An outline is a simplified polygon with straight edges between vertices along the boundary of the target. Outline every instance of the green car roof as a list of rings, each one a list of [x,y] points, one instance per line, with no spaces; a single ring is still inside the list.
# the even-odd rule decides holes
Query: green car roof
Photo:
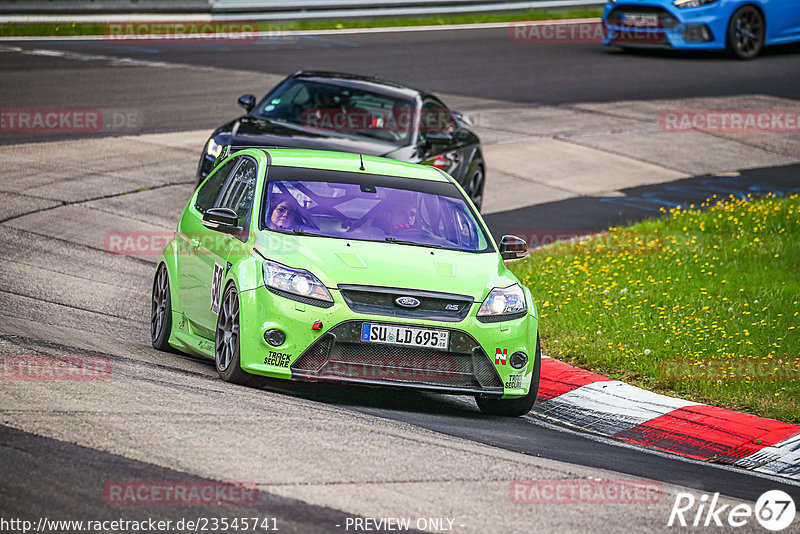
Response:
[[[437,169],[431,166],[411,163],[381,157],[329,151],[298,149],[271,149],[253,149],[262,150],[271,156],[271,166],[283,166],[354,172],[362,172],[368,174],[383,175],[421,179],[443,182],[449,181],[448,177]],[[360,170],[362,156],[365,170]]]

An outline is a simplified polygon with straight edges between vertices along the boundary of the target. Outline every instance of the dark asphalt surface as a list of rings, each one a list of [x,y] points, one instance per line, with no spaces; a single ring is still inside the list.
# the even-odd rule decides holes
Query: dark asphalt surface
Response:
[[[255,503],[215,505],[134,504],[128,505],[111,504],[106,501],[105,486],[131,482],[185,484],[215,484],[209,480],[115,455],[31,434],[0,425],[0,463],[2,467],[3,481],[0,496],[0,517],[7,521],[14,519],[32,522],[35,527],[41,518],[57,521],[111,521],[123,519],[129,521],[172,521],[174,526],[182,519],[197,523],[202,532],[202,526],[212,526],[215,519],[248,518],[250,527],[241,531],[268,532],[275,531],[295,533],[330,532],[347,523],[345,518],[354,516],[261,492]],[[49,528],[44,532],[80,532],[73,524],[72,528]],[[258,518],[258,528],[254,530],[252,518]],[[21,532],[21,529],[1,529],[7,532]],[[194,531],[188,528],[177,529],[172,532]],[[210,532],[225,531],[219,527]]]
[[[18,46],[29,52],[36,50],[68,52],[71,58],[0,52],[0,106],[8,108],[47,107],[132,108],[144,112],[143,132],[172,131],[215,127],[238,114],[235,97],[248,91],[262,96],[272,85],[238,85],[221,70],[189,71],[182,69],[132,66],[119,58],[284,75],[300,69],[336,70],[378,76],[436,92],[516,103],[546,104],[758,94],[792,98],[800,97],[800,44],[770,48],[756,61],[741,61],[716,53],[679,53],[671,51],[643,51],[625,53],[596,44],[545,44],[512,42],[507,28],[445,31],[285,37],[238,43],[227,41],[202,44],[92,41],[2,42],[0,47]],[[55,139],[66,134],[0,135],[0,143]]]
[[[556,425],[544,424],[533,415],[520,418],[493,417],[482,415],[471,397],[445,396],[412,391],[367,389],[320,384],[292,384],[290,388],[280,382],[269,381],[267,387],[291,395],[345,407],[362,413],[404,422],[446,434],[525,454],[614,471],[667,483],[685,486],[703,492],[720,492],[730,496],[753,501],[769,489],[782,489],[800,503],[800,487],[753,476],[744,471],[718,468],[712,465],[686,461],[676,456],[651,454],[640,448],[622,448],[615,444],[595,440],[592,436],[558,430]]]
[[[667,209],[678,206],[687,207],[693,204],[697,206],[715,195],[720,199],[729,197],[762,196],[768,193],[783,195],[800,191],[800,164],[772,168],[741,170],[739,176],[732,177],[702,176],[688,178],[671,182],[623,189],[624,197],[580,197],[522,208],[483,216],[496,238],[508,233],[525,237],[531,246],[545,244],[558,235],[582,235],[605,230],[612,226],[621,226],[662,215],[661,208]]]
[[[244,92],[265,92],[269,87],[233,87],[222,70],[198,71],[140,66],[114,66],[114,58],[123,57],[284,75],[300,68],[338,70],[377,75],[438,92],[529,104],[563,104],[598,101],[759,94],[793,98],[800,96],[800,46],[773,48],[756,61],[742,62],[716,54],[682,54],[666,52],[621,53],[590,44],[554,45],[512,43],[505,29],[418,33],[304,37],[243,44],[165,45],[158,46],[87,42],[15,43],[26,50],[40,49],[70,51],[81,55],[68,58],[0,52],[0,105],[5,108],[42,107],[130,108],[144,110],[147,120],[142,131],[170,131],[213,127],[238,113],[233,98]],[[752,500],[768,489],[781,489],[800,500],[797,486],[780,484],[747,474],[615,446],[539,424],[535,418],[505,419],[481,416],[470,399],[443,397],[411,392],[369,391],[314,387],[292,390],[288,394],[301,396],[523,453],[602,468]],[[188,475],[0,427],[0,455],[4,481],[0,507],[3,517],[119,517],[118,510],[103,503],[101,487],[110,479],[185,480]],[[712,194],[799,190],[798,166],[744,172],[740,178],[704,178],[624,190],[625,198],[580,198],[487,216],[496,235],[547,226],[562,230],[592,230],[656,215],[660,206],[700,202]],[[258,508],[284,521],[287,531],[311,531],[344,516],[339,513],[265,495]],[[58,139],[52,134],[8,135],[0,132],[0,144]],[[125,516],[144,517],[149,509],[125,510]],[[170,514],[179,512],[156,510],[150,516]],[[206,506],[198,514],[212,514]]]

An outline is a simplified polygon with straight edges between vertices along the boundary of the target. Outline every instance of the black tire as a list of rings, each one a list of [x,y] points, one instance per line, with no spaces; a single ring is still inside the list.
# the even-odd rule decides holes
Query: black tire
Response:
[[[765,36],[765,23],[762,13],[755,6],[747,5],[738,9],[732,16],[727,28],[726,43],[729,51],[741,59],[752,59],[759,55],[763,47]]]
[[[168,342],[171,332],[171,321],[172,317],[170,287],[168,273],[165,264],[161,263],[158,268],[154,277],[151,304],[151,341],[154,348],[161,351],[172,352],[178,352],[170,346]]]
[[[225,381],[245,385],[254,383],[254,376],[242,370],[240,364],[240,331],[238,291],[234,284],[229,284],[224,293],[219,308],[219,313],[215,337],[215,367],[220,377]]]
[[[466,191],[479,212],[481,211],[482,206],[485,181],[485,171],[481,165],[477,165],[474,170],[470,173],[469,178],[466,183]]]
[[[530,388],[529,393],[522,397],[515,399],[499,399],[487,398],[476,396],[476,402],[482,413],[489,415],[494,415],[514,417],[518,417],[529,413],[536,401],[538,393],[541,370],[541,351],[539,339],[537,334],[536,352],[535,355],[535,365]]]

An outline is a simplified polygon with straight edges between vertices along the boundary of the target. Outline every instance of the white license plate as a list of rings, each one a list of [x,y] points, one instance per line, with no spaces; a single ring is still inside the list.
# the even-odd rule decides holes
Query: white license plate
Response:
[[[449,332],[442,330],[434,330],[383,324],[362,323],[361,341],[379,343],[408,346],[443,349],[448,349]]]
[[[658,16],[655,14],[646,14],[624,13],[622,19],[623,26],[639,27],[654,28],[658,28]]]

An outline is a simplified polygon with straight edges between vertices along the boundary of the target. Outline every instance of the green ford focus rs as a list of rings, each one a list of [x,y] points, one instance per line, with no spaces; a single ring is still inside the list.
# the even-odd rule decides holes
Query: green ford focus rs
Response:
[[[538,389],[541,362],[536,308],[530,293],[506,267],[503,260],[524,257],[527,246],[522,239],[505,235],[498,249],[476,209],[455,180],[440,169],[381,158],[323,151],[251,148],[223,156],[189,201],[171,240],[160,257],[153,285],[151,336],[155,349],[176,350],[213,358],[219,375],[226,381],[251,384],[257,376],[310,381],[325,381],[387,387],[405,387],[451,394],[474,395],[481,410],[488,414],[523,415],[533,407]]]

